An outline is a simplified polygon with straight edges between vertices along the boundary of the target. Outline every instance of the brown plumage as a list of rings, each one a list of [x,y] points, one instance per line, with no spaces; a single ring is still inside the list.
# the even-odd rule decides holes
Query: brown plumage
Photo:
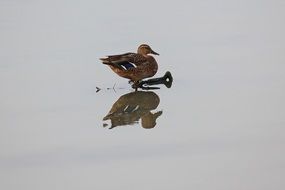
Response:
[[[149,45],[145,44],[143,44],[138,47],[137,53],[128,53],[116,55],[107,56],[106,58],[100,58],[100,59],[103,63],[104,64],[108,65],[115,73],[122,77],[129,79],[135,83],[136,84],[143,79],[151,77],[155,75],[157,71],[158,67],[156,60],[151,56],[149,54],[159,55],[159,54],[152,50]]]

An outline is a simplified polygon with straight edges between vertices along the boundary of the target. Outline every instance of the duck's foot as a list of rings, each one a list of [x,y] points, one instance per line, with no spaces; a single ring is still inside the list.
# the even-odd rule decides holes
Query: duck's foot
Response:
[[[138,88],[142,88],[139,86],[140,82],[139,81],[135,81],[132,85],[132,88],[135,89],[136,92]]]

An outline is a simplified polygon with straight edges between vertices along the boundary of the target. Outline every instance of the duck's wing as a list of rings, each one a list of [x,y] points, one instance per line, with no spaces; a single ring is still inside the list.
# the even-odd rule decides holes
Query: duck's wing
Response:
[[[127,70],[134,68],[135,68],[140,65],[147,62],[147,59],[143,55],[135,53],[126,53],[124,54],[107,56],[106,58],[100,58],[100,59],[103,63],[104,64],[111,65],[117,68]]]

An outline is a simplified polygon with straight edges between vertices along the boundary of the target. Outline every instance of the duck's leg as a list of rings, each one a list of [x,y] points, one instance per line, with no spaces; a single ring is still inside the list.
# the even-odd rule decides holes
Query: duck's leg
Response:
[[[134,81],[133,85],[132,83],[132,88],[136,89],[135,90],[136,92],[137,90],[139,87],[139,85],[140,81]]]

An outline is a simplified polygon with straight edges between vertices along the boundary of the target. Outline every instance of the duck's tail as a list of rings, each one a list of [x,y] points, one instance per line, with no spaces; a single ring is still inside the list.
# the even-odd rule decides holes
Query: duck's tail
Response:
[[[110,57],[106,57],[108,58],[100,58],[100,59],[102,62],[104,64],[115,67],[115,68],[122,69],[122,67],[118,64],[116,62],[112,61]]]
[[[109,57],[105,58],[100,58],[100,60],[101,60],[103,64],[107,64],[107,65],[111,63],[111,61]]]

